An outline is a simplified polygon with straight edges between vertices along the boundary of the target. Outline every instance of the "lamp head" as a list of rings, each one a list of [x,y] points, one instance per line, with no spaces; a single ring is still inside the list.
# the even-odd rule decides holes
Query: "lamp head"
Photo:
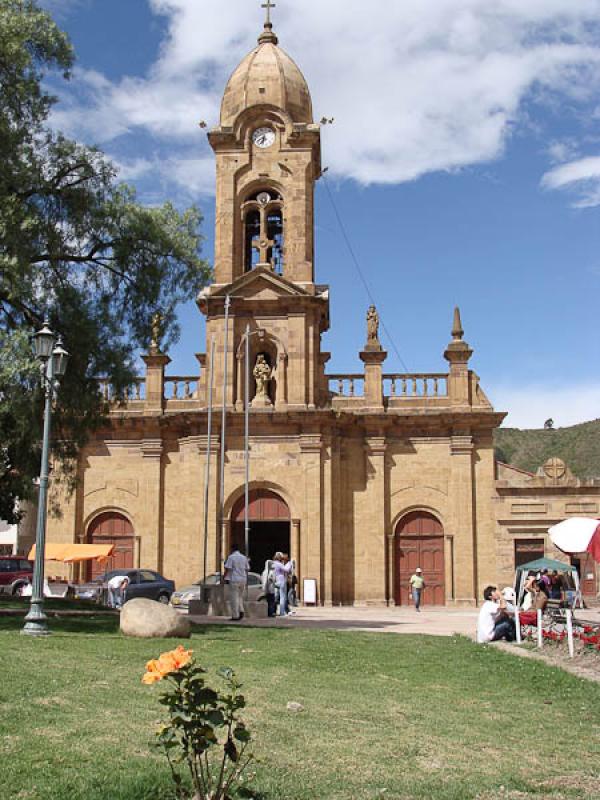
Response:
[[[49,327],[49,323],[46,319],[43,326],[33,337],[35,354],[38,359],[43,362],[46,362],[50,357],[55,340],[54,334]]]
[[[66,372],[69,354],[64,348],[60,336],[52,353],[53,363],[53,373],[56,378],[62,378]]]

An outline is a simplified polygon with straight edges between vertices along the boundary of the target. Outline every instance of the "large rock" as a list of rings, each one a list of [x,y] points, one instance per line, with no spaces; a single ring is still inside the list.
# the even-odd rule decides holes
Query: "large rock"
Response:
[[[120,616],[120,628],[122,633],[129,636],[144,638],[189,638],[191,631],[191,625],[187,618],[179,614],[170,606],[144,598],[136,598],[125,603]]]

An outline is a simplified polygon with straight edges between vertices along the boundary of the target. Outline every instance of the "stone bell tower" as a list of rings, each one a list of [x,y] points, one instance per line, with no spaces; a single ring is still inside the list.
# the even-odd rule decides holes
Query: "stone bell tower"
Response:
[[[247,325],[251,328],[251,374],[260,355],[268,362],[273,375],[264,407],[277,410],[317,408],[325,399],[324,368],[326,356],[320,353],[320,334],[328,328],[328,289],[314,284],[314,185],[321,173],[320,146],[320,126],[313,122],[311,96],[306,82],[295,62],[280,48],[270,20],[268,3],[267,19],[255,49],[243,59],[228,81],[222,101],[219,125],[207,135],[216,157],[216,196],[215,283],[199,297],[199,306],[207,318],[207,360],[213,336],[216,343],[214,383],[216,402],[220,400],[223,372],[227,368],[227,399],[232,408],[240,409],[243,396],[243,340]],[[223,321],[227,296],[229,301],[226,365]]]

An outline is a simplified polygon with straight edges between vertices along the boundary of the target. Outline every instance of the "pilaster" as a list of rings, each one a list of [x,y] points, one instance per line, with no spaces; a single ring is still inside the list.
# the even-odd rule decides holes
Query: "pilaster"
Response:
[[[162,413],[165,404],[164,395],[164,374],[166,366],[172,361],[167,355],[160,352],[155,352],[143,356],[143,360],[146,365],[146,387],[145,410],[150,413]]]
[[[386,585],[387,581],[386,568],[386,537],[388,525],[386,517],[386,454],[387,446],[385,436],[367,435],[364,441],[365,475],[365,490],[357,522],[359,526],[356,542],[355,567],[356,603],[361,604],[385,605],[386,601]]]
[[[163,444],[161,438],[143,439],[141,444],[144,496],[144,500],[142,504],[141,523],[140,561],[145,565],[162,573],[163,565],[164,541],[164,487]]]
[[[381,349],[367,349],[360,353],[360,357],[365,365],[365,376],[364,395],[366,406],[371,410],[380,412],[383,411],[383,392],[382,365],[387,357],[387,352]]]
[[[322,569],[321,510],[322,494],[321,463],[322,439],[320,434],[305,434],[300,437],[300,447],[304,478],[304,515],[302,527],[302,540],[301,544],[303,572],[305,578],[315,578],[318,582],[318,596],[319,602],[323,602],[324,592]]]
[[[473,439],[470,434],[465,432],[452,435],[450,445],[451,467],[449,496],[452,504],[452,523],[454,536],[455,574],[455,601],[457,605],[474,605],[476,601],[477,573],[477,562],[475,544],[476,535],[474,505],[474,473],[473,464],[474,450]]]

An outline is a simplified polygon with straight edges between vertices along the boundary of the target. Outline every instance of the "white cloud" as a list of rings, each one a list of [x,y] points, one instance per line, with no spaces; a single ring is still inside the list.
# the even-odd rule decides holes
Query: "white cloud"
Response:
[[[564,427],[600,418],[600,383],[583,383],[566,386],[542,384],[512,386],[506,385],[499,385],[490,389],[489,394],[495,408],[499,411],[509,411],[503,427],[531,428],[542,428],[546,419],[553,418],[556,427]]]
[[[422,0],[367,4],[360,0],[290,0],[275,11],[275,25],[281,44],[299,64],[311,87],[316,117],[335,116],[336,124],[326,129],[325,158],[333,173],[365,183],[406,181],[435,170],[449,170],[498,158],[509,135],[521,118],[524,102],[533,89],[570,94],[577,101],[593,92],[599,82],[594,68],[600,63],[600,48],[597,34],[600,23],[600,0],[436,0],[424,6]],[[144,76],[124,76],[114,84],[92,72],[79,72],[67,104],[55,114],[56,124],[75,135],[107,144],[124,135],[146,132],[175,151],[195,147],[200,173],[191,181],[204,188],[205,158],[211,154],[196,124],[201,118],[214,125],[218,119],[220,98],[230,72],[255,43],[260,24],[257,11],[244,0],[149,0],[151,9],[165,20],[165,35],[156,60]],[[174,170],[172,180],[190,182],[185,170]]]
[[[600,156],[583,158],[560,165],[545,173],[542,179],[542,187],[549,189],[567,189],[576,192],[579,197],[572,203],[576,207],[583,208],[592,207],[600,205]]]

